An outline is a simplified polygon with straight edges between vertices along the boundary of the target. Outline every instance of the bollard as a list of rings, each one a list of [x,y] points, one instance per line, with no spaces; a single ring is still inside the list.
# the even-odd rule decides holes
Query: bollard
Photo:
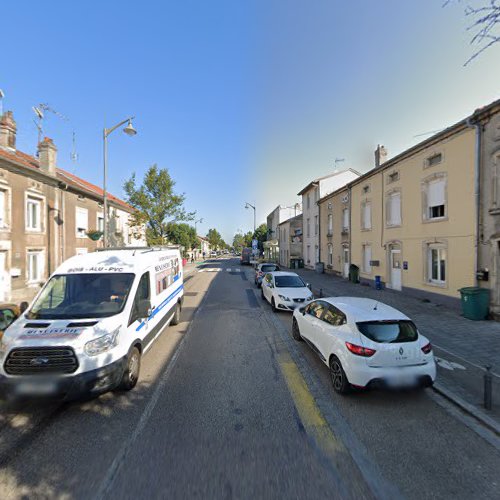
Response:
[[[491,366],[487,365],[485,368],[486,372],[484,375],[484,406],[486,410],[491,410],[492,406],[492,383]]]
[[[322,298],[323,296],[323,291],[321,287],[319,293],[319,298]]]

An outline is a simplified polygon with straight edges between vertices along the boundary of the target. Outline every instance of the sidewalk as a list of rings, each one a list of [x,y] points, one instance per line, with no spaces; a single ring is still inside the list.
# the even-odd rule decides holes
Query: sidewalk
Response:
[[[372,287],[352,283],[345,279],[327,274],[319,274],[312,270],[300,269],[294,269],[306,282],[310,283],[316,296],[318,297],[321,289],[324,297],[333,296],[354,296],[370,298],[383,302],[401,311],[413,320],[423,335],[429,338],[433,345],[438,367],[437,389],[441,388],[455,397],[457,404],[460,399],[473,406],[478,412],[495,419],[500,429],[500,322],[486,321],[472,321],[464,318],[451,309],[415,298],[389,289],[377,290]],[[491,366],[493,387],[493,408],[489,412],[483,409],[483,378],[486,365]]]

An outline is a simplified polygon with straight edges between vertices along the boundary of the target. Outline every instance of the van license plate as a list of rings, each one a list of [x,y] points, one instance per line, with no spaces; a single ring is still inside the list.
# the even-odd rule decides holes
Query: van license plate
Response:
[[[56,386],[54,382],[46,381],[41,381],[39,382],[22,382],[18,384],[17,389],[17,393],[21,395],[49,395],[55,393]]]

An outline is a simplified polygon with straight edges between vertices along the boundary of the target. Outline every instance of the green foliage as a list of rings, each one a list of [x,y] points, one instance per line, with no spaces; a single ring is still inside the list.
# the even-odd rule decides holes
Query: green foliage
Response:
[[[175,183],[169,174],[167,169],[158,169],[157,165],[152,165],[145,174],[142,185],[137,186],[135,174],[123,184],[127,203],[132,206],[135,210],[130,219],[131,228],[139,228],[146,225],[146,237],[148,245],[163,244],[168,242],[169,224],[179,221],[188,221],[194,219],[195,213],[187,213],[183,206],[185,199],[185,194],[175,194],[174,189]]]
[[[212,250],[217,250],[222,249],[226,247],[226,244],[222,238],[222,237],[219,232],[215,229],[209,229],[207,236],[210,246]]]
[[[267,226],[264,222],[263,224],[259,225],[255,231],[253,235],[253,238],[258,240],[259,244],[259,247],[261,247],[262,243],[267,240],[267,236],[268,232]]]
[[[195,228],[185,223],[169,223],[167,227],[167,237],[169,243],[177,244],[183,246],[186,251],[191,250],[197,247],[198,243]]]
[[[233,242],[233,247],[235,251],[240,252],[241,252],[243,247],[247,246],[245,241],[245,237],[242,233],[238,233],[234,235]]]

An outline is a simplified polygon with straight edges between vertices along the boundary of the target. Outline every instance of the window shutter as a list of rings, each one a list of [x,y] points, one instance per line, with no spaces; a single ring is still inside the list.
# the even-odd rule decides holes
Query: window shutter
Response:
[[[438,181],[433,181],[428,184],[427,201],[429,207],[433,207],[443,205],[445,204],[445,184],[444,180],[436,180]]]
[[[396,193],[394,193],[390,196],[388,205],[389,215],[388,219],[390,225],[401,225],[401,197],[399,192]]]
[[[366,229],[370,229],[371,227],[371,204],[369,203],[365,203],[363,207],[363,228]]]

